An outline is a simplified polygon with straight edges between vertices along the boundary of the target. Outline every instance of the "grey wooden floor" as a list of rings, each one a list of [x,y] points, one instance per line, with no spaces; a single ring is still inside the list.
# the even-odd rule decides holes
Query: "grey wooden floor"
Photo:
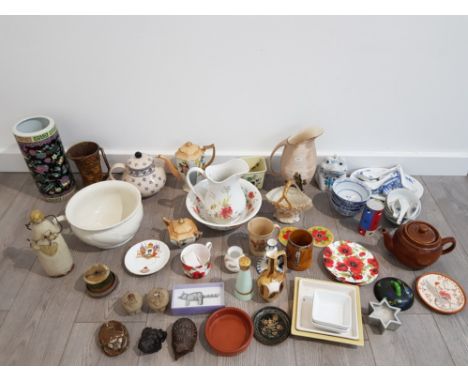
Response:
[[[31,209],[39,208],[48,214],[63,213],[65,203],[53,204],[39,200],[32,180],[28,174],[0,173],[0,365],[375,365],[468,365],[468,308],[453,317],[432,313],[417,300],[411,309],[400,316],[404,325],[397,331],[379,335],[367,323],[364,328],[365,346],[361,348],[291,337],[279,346],[268,347],[253,340],[247,351],[235,357],[217,357],[207,346],[202,332],[206,315],[191,316],[201,331],[195,351],[175,361],[167,341],[160,352],[152,355],[142,355],[135,346],[143,328],[149,326],[171,330],[171,324],[178,318],[165,314],[145,312],[131,317],[123,314],[117,300],[127,290],[136,290],[143,294],[156,285],[171,289],[174,284],[191,282],[183,275],[178,258],[179,250],[171,250],[171,262],[160,273],[139,279],[126,273],[122,266],[123,254],[133,243],[150,238],[168,240],[167,234],[161,218],[186,216],[184,193],[174,179],[170,178],[166,187],[157,195],[144,201],[145,216],[141,227],[134,239],[125,247],[102,251],[83,244],[71,235],[66,237],[75,259],[75,270],[65,278],[55,279],[46,277],[26,241],[29,232],[24,227]],[[454,235],[458,241],[457,249],[427,269],[450,274],[468,288],[468,177],[421,177],[425,189],[421,219],[433,223],[443,235]],[[347,239],[362,243],[376,255],[380,263],[381,276],[397,276],[411,285],[420,273],[406,269],[394,260],[384,247],[380,235],[365,239],[356,232],[357,218],[342,218],[330,210],[326,195],[309,185],[306,191],[313,199],[315,207],[306,214],[299,226],[307,227],[317,224],[331,227],[337,239]],[[252,302],[240,302],[232,295],[235,276],[224,271],[221,256],[230,245],[241,245],[246,251],[248,247],[246,226],[224,234],[201,227],[205,233],[202,242],[213,241],[216,265],[206,281],[225,281],[226,305],[240,307],[252,314],[265,305],[256,295]],[[104,299],[92,299],[85,295],[81,275],[88,266],[96,262],[106,262],[122,280],[117,290]],[[103,355],[96,344],[96,331],[103,322],[110,319],[124,320],[131,337],[131,347],[122,355],[113,359]],[[313,266],[305,272],[288,272],[288,288],[274,304],[290,312],[292,306],[293,280],[296,275],[321,279],[328,279],[320,263],[321,252],[315,248]],[[368,301],[374,299],[371,285],[361,287],[362,306],[367,307]],[[273,210],[265,201],[259,214],[271,218]],[[278,182],[270,177],[265,188],[269,189]]]

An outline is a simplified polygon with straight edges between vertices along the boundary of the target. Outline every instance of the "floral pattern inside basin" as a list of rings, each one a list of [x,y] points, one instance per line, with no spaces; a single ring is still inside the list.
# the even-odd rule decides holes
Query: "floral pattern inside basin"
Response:
[[[348,283],[364,285],[372,283],[378,276],[379,270],[379,265],[377,260],[372,253],[358,243],[347,241],[336,241],[323,249],[323,264],[328,271],[335,277],[337,281]]]
[[[457,282],[446,275],[437,273],[427,273],[418,278],[416,285],[416,290],[422,301],[432,309],[438,312],[446,314],[453,314],[463,310],[466,302],[466,296],[461,286]]]
[[[327,228],[322,226],[315,226],[308,228],[308,230],[312,235],[313,239],[313,245],[316,247],[325,247],[332,243],[334,239],[334,236],[330,229]]]

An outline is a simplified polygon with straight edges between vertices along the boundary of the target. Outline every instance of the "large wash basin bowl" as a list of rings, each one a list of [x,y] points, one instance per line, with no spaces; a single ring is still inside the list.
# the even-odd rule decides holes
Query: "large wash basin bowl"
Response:
[[[86,243],[102,249],[114,248],[122,245],[131,240],[139,228],[143,217],[143,207],[139,190],[131,184],[123,181],[111,180],[89,185],[78,192],[68,201],[65,211],[65,216],[60,217],[59,220],[67,220],[74,234],[81,240]]]

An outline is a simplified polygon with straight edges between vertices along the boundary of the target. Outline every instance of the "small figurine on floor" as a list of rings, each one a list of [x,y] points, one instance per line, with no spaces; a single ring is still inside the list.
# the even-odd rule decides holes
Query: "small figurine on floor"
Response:
[[[48,276],[53,277],[59,277],[68,274],[73,268],[74,264],[72,256],[68,247],[64,239],[61,234],[62,230],[62,226],[55,216],[51,215],[45,217],[41,210],[33,210],[30,215],[30,222],[25,226],[32,231],[31,239],[28,239],[32,248],[36,251],[39,262]]]

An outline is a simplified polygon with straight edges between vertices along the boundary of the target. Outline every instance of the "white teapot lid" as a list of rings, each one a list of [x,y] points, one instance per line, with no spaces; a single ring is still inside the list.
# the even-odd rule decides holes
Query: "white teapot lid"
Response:
[[[141,170],[146,168],[152,165],[154,161],[154,158],[150,155],[142,153],[138,151],[129,159],[128,158],[127,165],[130,169],[139,170]]]

